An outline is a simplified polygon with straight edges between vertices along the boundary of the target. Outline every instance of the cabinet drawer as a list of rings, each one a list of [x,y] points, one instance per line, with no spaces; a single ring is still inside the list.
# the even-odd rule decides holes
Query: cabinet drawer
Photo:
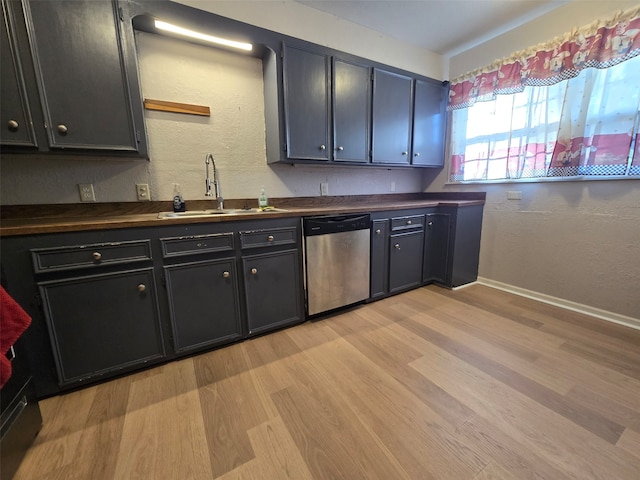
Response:
[[[285,227],[283,228],[279,228],[260,230],[248,231],[240,232],[241,249],[249,248],[273,246],[277,245],[296,244],[297,242],[297,227]]]
[[[159,239],[161,241],[163,258],[182,256],[187,255],[230,251],[234,251],[234,246],[233,233],[223,233],[221,234],[214,234],[183,237],[172,237]]]
[[[392,231],[395,231],[408,229],[423,228],[424,226],[424,215],[413,215],[411,216],[395,217],[391,219],[391,227]]]
[[[151,260],[152,256],[150,240],[141,240],[128,242],[106,243],[36,249],[31,250],[34,272],[38,273],[69,270],[107,265],[122,264]]]

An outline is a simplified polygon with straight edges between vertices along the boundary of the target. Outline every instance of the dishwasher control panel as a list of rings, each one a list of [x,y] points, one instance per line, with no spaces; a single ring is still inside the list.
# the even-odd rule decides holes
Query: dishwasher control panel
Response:
[[[336,215],[309,217],[303,219],[304,236],[310,236],[328,234],[349,231],[363,230],[370,229],[371,225],[370,214],[351,214],[347,215]]]

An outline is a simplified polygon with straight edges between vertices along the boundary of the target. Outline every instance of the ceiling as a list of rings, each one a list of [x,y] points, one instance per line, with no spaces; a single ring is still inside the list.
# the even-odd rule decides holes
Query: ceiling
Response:
[[[444,56],[452,56],[514,28],[571,1],[571,0],[374,0],[294,0],[308,6],[382,33],[386,35],[408,43],[417,45]]]

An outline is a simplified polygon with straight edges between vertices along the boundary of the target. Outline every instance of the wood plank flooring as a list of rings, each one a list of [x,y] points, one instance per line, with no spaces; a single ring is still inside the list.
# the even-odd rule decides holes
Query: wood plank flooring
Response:
[[[479,285],[455,291],[429,286],[328,317],[40,402],[45,424],[14,479],[89,479],[93,480],[150,479],[274,479],[378,479],[383,480],[426,479],[480,480],[565,479],[640,480],[640,332]]]

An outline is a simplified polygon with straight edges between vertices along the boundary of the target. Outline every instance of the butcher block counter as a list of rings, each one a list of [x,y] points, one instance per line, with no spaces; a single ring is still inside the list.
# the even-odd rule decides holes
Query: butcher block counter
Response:
[[[172,211],[172,202],[165,201],[153,202],[95,203],[42,205],[2,206],[0,213],[0,236],[9,236],[140,227],[164,226],[174,224],[201,223],[213,223],[262,218],[280,218],[367,212],[435,207],[447,205],[459,207],[484,204],[486,194],[482,192],[432,193],[309,197],[270,198],[270,204],[275,207],[276,211],[255,212],[256,199],[225,199],[225,208],[236,212],[222,215],[190,216],[175,218],[159,218],[159,213]],[[187,200],[187,210],[212,210],[216,208],[216,200]],[[254,208],[244,213],[243,208]]]

